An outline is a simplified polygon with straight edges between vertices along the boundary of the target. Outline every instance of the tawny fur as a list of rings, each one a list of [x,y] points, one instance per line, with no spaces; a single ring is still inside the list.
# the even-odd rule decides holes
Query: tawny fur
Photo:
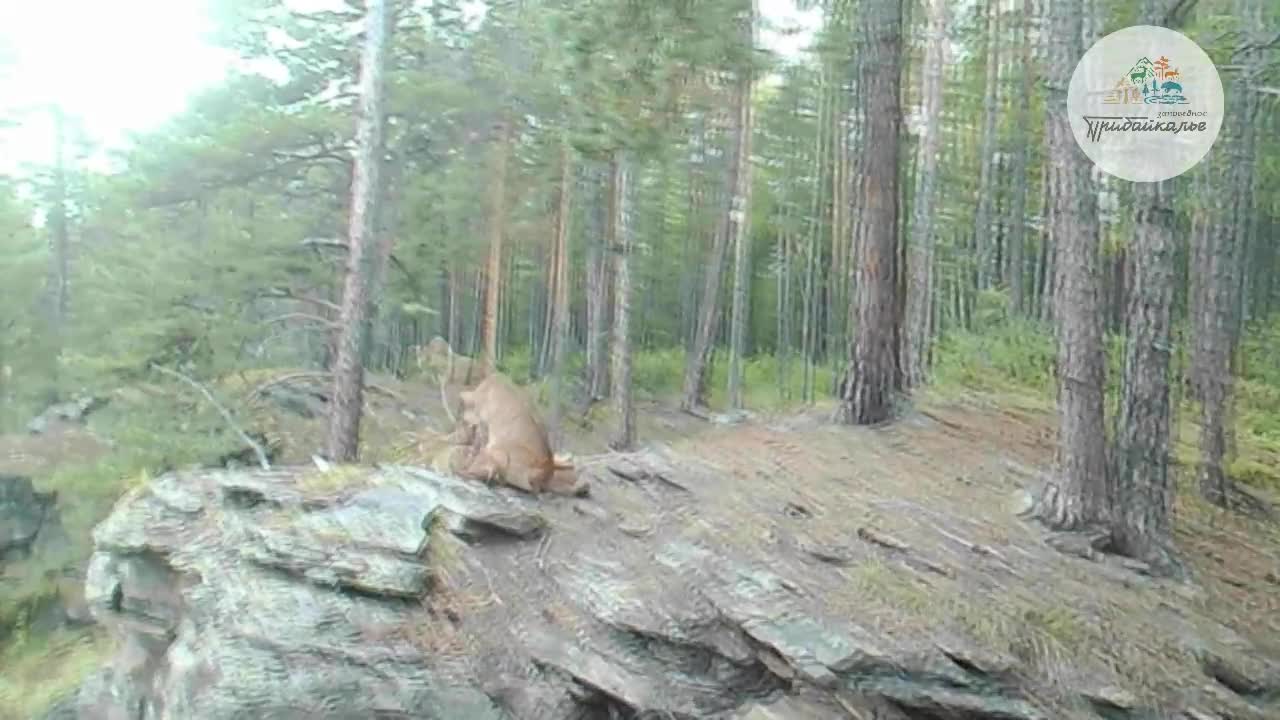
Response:
[[[571,495],[588,494],[588,483],[578,477],[572,465],[557,459],[551,449],[548,432],[535,406],[525,393],[501,373],[492,372],[473,390],[464,390],[460,394],[463,410],[457,429],[451,439],[458,446],[450,461],[458,475],[487,482],[499,481],[530,493],[548,492]]]

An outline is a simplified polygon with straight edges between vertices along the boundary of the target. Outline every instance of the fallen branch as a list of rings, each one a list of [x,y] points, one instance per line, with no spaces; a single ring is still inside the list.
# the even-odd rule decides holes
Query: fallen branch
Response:
[[[332,377],[332,373],[313,371],[292,373],[274,378],[261,384],[249,393],[249,399],[253,399],[272,387],[298,380],[327,380]],[[398,394],[388,389],[373,383],[364,383],[364,389],[379,393],[398,402],[405,402]]]
[[[892,550],[907,552],[912,550],[910,545],[898,539],[863,526],[858,528],[856,533],[858,537],[870,543]]]
[[[939,526],[935,526],[934,530],[947,538],[958,544],[975,554],[990,556],[1004,562],[1006,561],[1001,554],[989,546],[970,541],[946,530]]]
[[[295,312],[293,313],[287,313],[264,320],[264,324],[273,324],[283,322],[290,320],[306,320],[320,324],[332,329],[339,327],[339,323],[319,316],[306,313]]]
[[[270,288],[261,293],[260,297],[276,298],[294,300],[307,303],[328,309],[336,314],[340,314],[341,308],[335,303],[331,301],[316,297],[297,294],[290,289],[277,287]]]
[[[207,400],[217,410],[228,425],[254,452],[262,469],[270,471],[270,465],[265,452],[261,445],[255,441],[236,423],[228,410],[216,400],[210,391],[202,385],[191,378],[177,371],[162,366],[151,362],[151,368],[166,375],[177,378],[202,393]]]

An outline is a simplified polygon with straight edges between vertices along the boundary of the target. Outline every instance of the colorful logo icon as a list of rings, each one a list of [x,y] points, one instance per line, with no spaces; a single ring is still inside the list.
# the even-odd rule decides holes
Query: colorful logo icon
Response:
[[[1137,182],[1152,182],[1174,178],[1198,164],[1216,140],[1223,119],[1224,101],[1221,80],[1213,63],[1197,44],[1178,32],[1155,26],[1132,26],[1106,36],[1092,46],[1077,65],[1068,90],[1068,114],[1075,137],[1082,150],[1100,169],[1114,176]]]

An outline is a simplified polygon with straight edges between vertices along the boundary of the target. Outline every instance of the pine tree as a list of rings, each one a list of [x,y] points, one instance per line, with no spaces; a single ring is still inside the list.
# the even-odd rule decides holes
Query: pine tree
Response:
[[[357,143],[349,213],[348,248],[337,343],[337,355],[333,371],[333,386],[327,440],[327,454],[332,461],[353,462],[358,456],[360,422],[362,413],[364,372],[362,355],[369,307],[368,285],[370,272],[368,261],[374,250],[379,180],[382,162],[385,115],[385,96],[384,77],[391,18],[387,0],[369,0],[366,12],[366,29],[360,76],[360,110],[356,133]]]
[[[1098,277],[1098,244],[1095,201],[1089,179],[1089,163],[1075,141],[1067,115],[1066,98],[1072,72],[1083,50],[1080,0],[1056,0],[1052,3],[1047,112],[1051,200],[1050,223],[1055,250],[1054,305],[1057,324],[1059,432],[1056,474],[1041,496],[1038,514],[1047,524],[1060,529],[1076,528],[1106,519],[1109,498],[1104,425],[1104,363]]]
[[[841,407],[836,415],[844,423],[871,424],[888,419],[892,410],[892,394],[900,384],[897,354],[900,323],[897,295],[899,145],[901,118],[899,100],[902,29],[901,4],[895,0],[875,0],[866,6],[859,84],[864,100],[865,143],[864,166],[867,177],[860,206],[865,219],[858,245],[856,295],[857,325],[850,362],[845,372]]]

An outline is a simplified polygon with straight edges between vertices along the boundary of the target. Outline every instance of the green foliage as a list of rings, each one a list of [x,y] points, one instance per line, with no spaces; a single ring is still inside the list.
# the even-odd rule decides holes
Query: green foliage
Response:
[[[0,665],[6,669],[0,676],[0,717],[29,718],[42,716],[52,703],[73,690],[87,675],[100,667],[110,656],[114,648],[110,637],[106,633],[79,631],[59,631],[51,636],[30,639],[26,642],[6,644],[0,651]]]
[[[499,370],[518,382],[526,382],[534,377],[534,359],[529,348],[525,347],[518,347],[504,354],[498,363]]]
[[[1017,322],[989,327],[984,333],[956,332],[941,339],[935,349],[934,380],[942,388],[961,388],[992,392],[1019,390],[1040,394],[1052,392],[1056,352],[1053,340],[1041,327],[1029,323]]]
[[[654,396],[670,396],[679,392],[683,382],[685,363],[685,354],[682,349],[670,348],[670,349],[639,352],[633,356],[633,382],[637,391]]]

